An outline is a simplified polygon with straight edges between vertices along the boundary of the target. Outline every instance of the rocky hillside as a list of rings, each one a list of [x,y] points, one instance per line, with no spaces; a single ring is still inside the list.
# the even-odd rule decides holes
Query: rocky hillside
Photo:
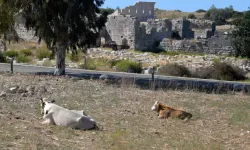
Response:
[[[214,55],[203,55],[181,54],[175,53],[177,54],[172,56],[170,55],[158,54],[154,54],[145,52],[145,53],[138,52],[126,50],[117,51],[105,50],[97,48],[93,48],[88,51],[88,56],[92,58],[105,58],[117,60],[128,59],[133,61],[140,62],[144,65],[144,67],[155,65],[164,65],[168,63],[177,63],[185,66],[191,70],[195,70],[199,68],[203,68],[211,65],[214,61],[218,60],[227,62],[235,66],[237,66],[245,70],[246,71],[250,71],[250,61],[246,59],[238,59],[234,57],[229,57]]]

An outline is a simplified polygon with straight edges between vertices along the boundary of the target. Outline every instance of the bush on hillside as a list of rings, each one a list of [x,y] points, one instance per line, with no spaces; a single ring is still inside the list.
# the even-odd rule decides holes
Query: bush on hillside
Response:
[[[214,62],[212,66],[214,68],[215,72],[215,77],[216,79],[225,80],[233,81],[234,80],[245,80],[246,78],[244,74],[244,71],[242,70],[238,67],[236,67],[226,63],[227,62]]]
[[[181,77],[191,77],[191,73],[188,68],[182,65],[180,65],[176,63],[171,63],[169,64],[168,64],[159,68],[157,74],[162,75],[178,76]]]
[[[200,13],[205,12],[207,11],[203,9],[199,9],[194,12]]]
[[[86,69],[91,70],[97,70],[108,71],[113,70],[110,68],[115,65],[117,61],[105,59],[106,58],[94,58],[96,59],[91,58],[87,58],[86,62],[87,61]],[[79,67],[83,69],[84,69],[84,64],[81,64]]]
[[[83,53],[79,50],[74,50],[72,51],[67,53],[67,56],[69,59],[70,60],[73,62],[78,62],[82,60],[83,60]]]
[[[48,49],[42,48],[38,48],[40,49],[37,49],[35,53],[37,58],[40,60],[42,60],[44,58],[50,58],[51,54],[51,53]]]
[[[16,57],[16,61],[19,63],[28,63],[32,61],[32,59],[28,56],[23,55],[25,54],[21,54]]]
[[[132,61],[126,60],[121,60],[117,62],[116,65],[115,65],[118,70],[123,72],[127,72],[140,73],[142,72],[142,68],[140,64]]]
[[[190,19],[196,19],[196,16],[192,13],[190,14],[189,14],[187,18]]]
[[[212,66],[204,68],[202,68],[197,71],[193,73],[193,77],[207,79],[228,80],[229,81],[245,80],[246,78],[244,71],[238,67],[233,66],[224,62],[215,61]]]
[[[5,51],[4,54],[5,57],[17,57],[18,56],[18,52],[14,50],[8,50],[10,51]]]
[[[33,53],[31,49],[23,49],[19,51],[19,54],[26,56],[32,56]]]

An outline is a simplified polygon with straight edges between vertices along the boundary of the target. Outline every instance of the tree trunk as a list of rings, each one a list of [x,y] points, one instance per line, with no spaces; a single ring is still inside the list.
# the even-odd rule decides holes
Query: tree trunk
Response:
[[[56,66],[55,70],[54,75],[65,75],[65,59],[66,53],[67,43],[65,42],[58,42],[56,45]]]

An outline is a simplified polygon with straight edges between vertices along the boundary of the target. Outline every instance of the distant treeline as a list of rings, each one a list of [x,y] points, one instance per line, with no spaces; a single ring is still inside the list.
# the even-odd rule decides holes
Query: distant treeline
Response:
[[[212,5],[209,10],[206,11],[204,17],[204,19],[208,19],[216,22],[217,26],[218,25],[230,24],[232,20],[229,19],[233,19],[238,18],[243,16],[244,12],[235,11],[233,7],[233,6],[229,5],[231,6],[224,8],[216,8],[215,5]],[[201,12],[201,9],[200,9],[195,12]]]

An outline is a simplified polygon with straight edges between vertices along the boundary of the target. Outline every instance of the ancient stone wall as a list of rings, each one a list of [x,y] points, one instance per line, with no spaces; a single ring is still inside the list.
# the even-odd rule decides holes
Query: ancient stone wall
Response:
[[[28,30],[25,28],[25,24],[24,20],[21,15],[17,15],[15,18],[15,23],[14,30],[10,31],[7,35],[7,40],[13,40],[18,41],[16,40],[23,41],[29,41],[36,42],[38,41],[38,37],[35,36],[35,31],[33,30]]]
[[[180,40],[164,39],[160,44],[161,47],[168,51],[180,51],[196,53],[212,54],[225,55],[232,55],[233,53],[233,48],[231,44],[231,40],[230,36],[223,33],[218,33],[217,31],[216,36],[212,36],[211,38],[206,39],[194,40],[196,39],[188,40]]]
[[[25,24],[19,24],[15,26],[15,30],[18,36],[19,40],[30,41],[34,42],[38,42],[38,40],[39,38],[35,36],[35,31],[33,30],[27,30],[24,25]]]
[[[192,31],[190,27],[191,23],[189,20],[183,19],[173,19],[172,22],[172,29],[173,31],[177,31],[179,34],[182,40],[183,39],[189,39],[194,38],[194,31]]]
[[[113,14],[116,15],[129,15],[135,17],[140,21],[147,21],[149,19],[154,19],[154,8],[155,2],[138,2],[136,3],[134,4],[136,5],[126,7],[126,8],[119,10],[118,10]]]
[[[139,27],[139,22],[137,21],[135,17],[120,15],[117,16],[108,16],[108,20],[106,24],[106,31],[103,32],[105,33],[101,33],[104,35],[106,42],[109,42],[109,40],[113,41],[118,45],[126,45],[130,46],[131,50],[135,48],[135,27],[137,23]]]
[[[216,25],[214,21],[207,20],[195,19],[188,19],[190,22],[190,28],[195,32],[194,37],[211,38],[213,36],[216,29]]]
[[[139,27],[136,27],[135,40],[135,49],[141,50],[153,48],[153,47],[157,46],[157,42],[159,42],[161,41],[165,38],[170,38],[172,33],[172,23],[171,21],[167,19],[159,20],[155,20],[151,19],[146,22],[141,22]]]
[[[233,54],[233,49],[232,45],[231,38],[228,34],[226,34],[223,32],[215,32],[215,36],[212,37],[207,39],[207,43],[204,45],[208,46],[204,48],[204,53],[213,54],[229,55]]]

